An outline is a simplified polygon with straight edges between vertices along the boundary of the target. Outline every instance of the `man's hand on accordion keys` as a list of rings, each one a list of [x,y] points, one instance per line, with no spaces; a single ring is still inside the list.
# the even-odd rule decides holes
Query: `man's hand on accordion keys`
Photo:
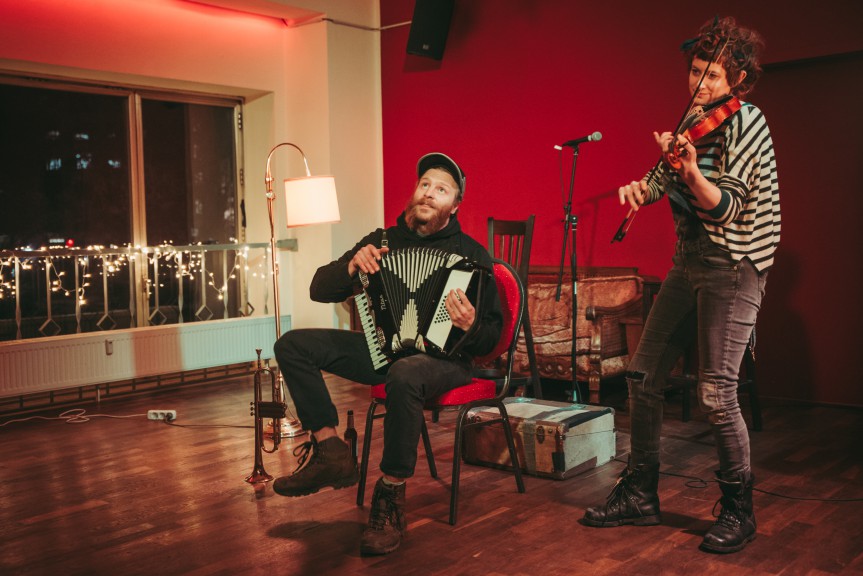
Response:
[[[353,277],[359,270],[367,274],[374,274],[380,270],[379,262],[382,255],[389,251],[389,248],[385,247],[378,248],[371,244],[368,244],[360,249],[353,257],[348,264],[348,269],[349,275]]]
[[[466,331],[471,327],[475,319],[476,311],[474,307],[465,294],[460,288],[456,290],[451,290],[447,296],[445,306],[454,326]]]

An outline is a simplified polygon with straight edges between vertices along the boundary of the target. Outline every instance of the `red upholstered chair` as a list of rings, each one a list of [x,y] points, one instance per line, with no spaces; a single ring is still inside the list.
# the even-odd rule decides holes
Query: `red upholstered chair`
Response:
[[[482,358],[477,358],[477,363],[491,360],[505,354],[507,358],[502,385],[498,389],[498,381],[474,377],[469,384],[453,389],[429,401],[426,405],[426,410],[458,409],[455,433],[449,523],[453,526],[456,522],[463,432],[466,427],[501,423],[507,442],[518,491],[522,494],[525,490],[509,420],[503,400],[507,395],[510,385],[515,350],[526,300],[526,296],[520,279],[512,267],[502,260],[494,259],[494,277],[501,302],[503,325],[499,342],[492,352]],[[376,414],[377,408],[385,404],[386,399],[385,384],[371,386],[370,392],[372,400],[368,409],[361,457],[360,478],[357,496],[357,506],[363,506],[369,463],[370,446],[374,420],[384,417],[384,413]],[[497,408],[500,414],[499,418],[474,422],[467,422],[468,410],[479,406]],[[422,429],[422,438],[432,478],[437,478],[437,472],[431,447],[426,422],[423,418]]]

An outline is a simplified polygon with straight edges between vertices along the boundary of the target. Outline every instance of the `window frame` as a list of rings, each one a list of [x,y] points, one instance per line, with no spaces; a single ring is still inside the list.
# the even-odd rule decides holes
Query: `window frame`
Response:
[[[129,182],[130,203],[131,247],[149,246],[146,231],[146,188],[144,176],[143,116],[142,103],[145,98],[187,104],[228,107],[233,109],[233,128],[236,190],[235,213],[239,215],[236,222],[235,238],[240,242],[245,242],[245,229],[243,225],[243,209],[245,194],[242,125],[244,97],[221,94],[210,94],[192,90],[157,88],[118,82],[92,81],[22,72],[8,72],[0,70],[0,84],[62,91],[126,97],[127,102]],[[147,266],[136,266],[133,291],[134,299],[130,304],[130,312],[135,323],[133,327],[144,327],[148,325],[150,303],[148,291],[149,273]]]

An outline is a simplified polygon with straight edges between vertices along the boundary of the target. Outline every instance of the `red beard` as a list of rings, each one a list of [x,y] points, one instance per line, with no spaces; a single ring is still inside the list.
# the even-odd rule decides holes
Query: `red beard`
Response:
[[[447,225],[449,219],[452,206],[442,207],[436,207],[432,205],[424,204],[434,211],[430,216],[420,214],[420,206],[425,205],[421,202],[417,202],[411,197],[405,210],[405,219],[408,226],[412,231],[418,232],[424,235],[429,235],[439,231]]]

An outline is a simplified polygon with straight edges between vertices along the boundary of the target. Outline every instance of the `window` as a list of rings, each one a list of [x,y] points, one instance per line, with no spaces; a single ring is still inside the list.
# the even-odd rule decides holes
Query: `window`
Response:
[[[153,245],[168,242],[176,245],[228,243],[238,236],[236,218],[237,196],[234,134],[234,112],[232,108],[158,100],[147,98],[142,101],[145,188],[146,192],[146,229],[148,242]]]
[[[239,100],[104,86],[76,85],[0,76],[0,225],[0,340],[226,317],[242,314],[240,307],[226,308],[222,298],[241,303],[241,286],[232,275],[240,249],[233,246],[241,235],[240,149],[237,144]],[[212,246],[212,250],[192,247],[198,244]]]
[[[128,244],[132,242],[130,215],[130,193],[128,113],[127,97],[0,84],[0,178],[0,248],[7,249],[56,245]]]

